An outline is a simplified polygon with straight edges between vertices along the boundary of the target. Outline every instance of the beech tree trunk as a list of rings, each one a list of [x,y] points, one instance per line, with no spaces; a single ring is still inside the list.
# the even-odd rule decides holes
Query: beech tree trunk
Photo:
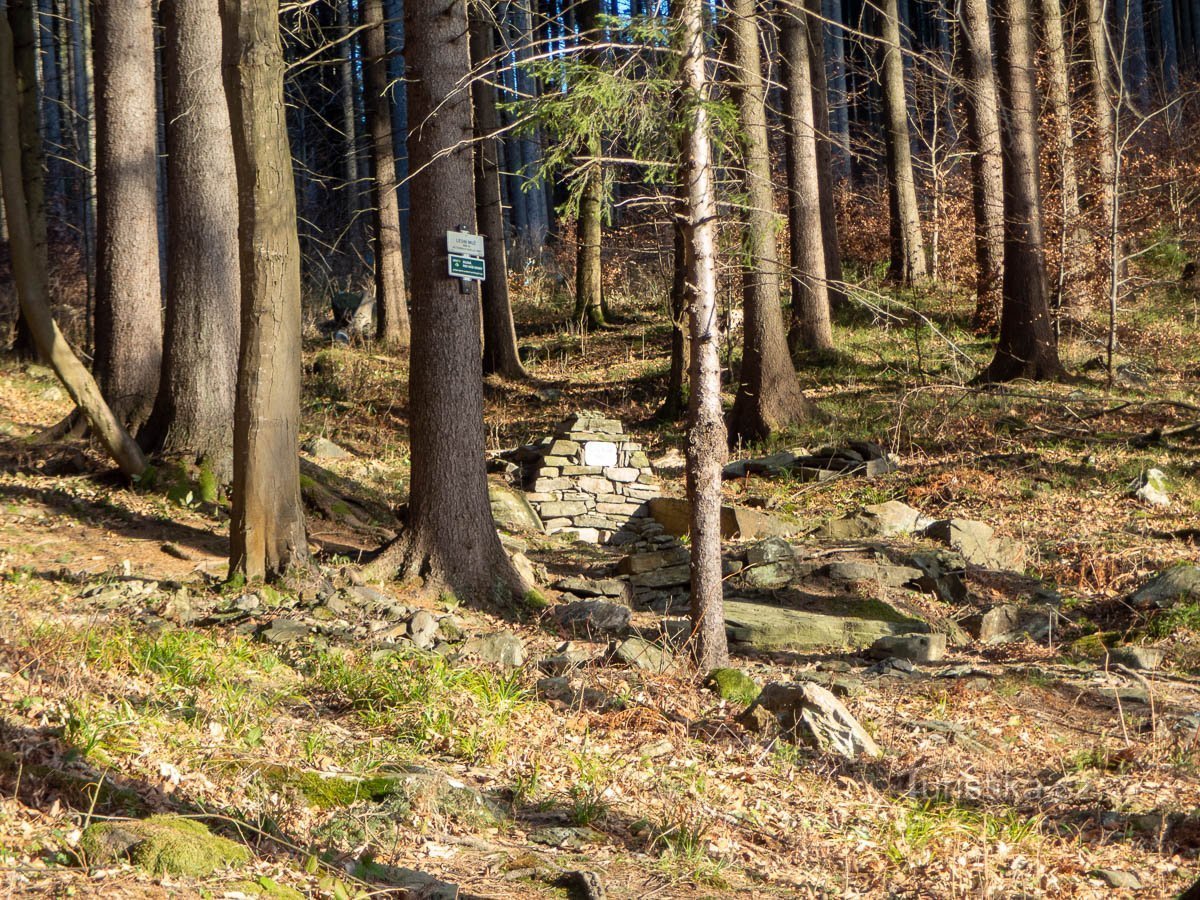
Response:
[[[1087,16],[1088,54],[1091,71],[1091,86],[1098,186],[1098,208],[1101,233],[1107,235],[1113,222],[1116,203],[1115,181],[1116,161],[1113,136],[1115,128],[1116,105],[1111,76],[1111,52],[1108,27],[1105,15],[1107,4],[1102,0],[1084,0],[1084,10]],[[1119,265],[1121,261],[1112,259],[1112,253],[1107,245],[1098,253],[1101,272],[1110,272],[1114,264]]]
[[[1038,107],[1029,0],[1004,0],[998,21],[1000,34],[1003,159],[1005,208],[1003,298],[999,338],[995,357],[978,379],[989,383],[1021,378],[1037,380],[1057,379],[1065,374],[1058,357],[1056,341],[1049,310],[1040,201],[1038,138]]]
[[[729,419],[730,440],[757,441],[807,418],[814,408],[802,394],[788,350],[780,303],[779,270],[776,241],[776,218],[768,147],[760,43],[755,0],[732,0],[727,20],[730,76],[738,107],[744,170],[744,186],[748,205],[743,230],[743,276],[744,336],[741,382]]]
[[[719,323],[716,296],[716,207],[706,102],[709,94],[702,23],[703,0],[678,0],[677,12],[683,45],[682,77],[685,97],[689,97],[682,139],[684,206],[680,212],[685,233],[686,275],[686,300],[691,341],[689,413],[686,452],[686,486],[690,506],[691,650],[698,668],[704,672],[726,665],[729,657],[724,623],[721,560],[721,472],[726,453],[726,437],[720,398]]]
[[[340,59],[339,63],[341,127],[344,144],[343,160],[344,164],[346,219],[345,237],[347,244],[345,251],[348,256],[353,257],[358,245],[358,237],[362,232],[359,221],[360,205],[360,191],[358,149],[358,125],[355,106],[356,83],[351,34],[351,0],[333,0],[336,4]]]
[[[605,324],[601,270],[601,250],[604,189],[602,165],[600,159],[602,147],[589,147],[593,158],[587,161],[583,177],[585,181],[579,205],[577,228],[576,293],[574,319],[582,329],[601,327]],[[584,40],[593,44],[601,40],[599,18],[602,10],[600,0],[580,0],[581,28],[585,35]],[[593,64],[598,64],[597,54],[590,51],[585,56]]]
[[[886,0],[880,14],[882,45],[882,86],[886,119],[884,132],[887,161],[889,204],[891,219],[891,255],[887,277],[902,284],[912,284],[927,278],[927,265],[912,161],[907,96],[900,36],[898,0]]]
[[[1062,18],[1061,0],[1041,0],[1041,6],[1046,64],[1045,69],[1047,109],[1055,154],[1058,164],[1060,199],[1058,210],[1060,220],[1058,229],[1060,255],[1058,275],[1052,288],[1053,307],[1078,312],[1085,298],[1081,292],[1075,289],[1078,281],[1081,255],[1086,251],[1086,237],[1081,233],[1079,191],[1071,107],[1071,94]]]
[[[483,372],[519,380],[529,377],[520,360],[508,289],[508,271],[503,210],[500,191],[500,172],[497,134],[499,123],[496,109],[495,70],[494,66],[495,44],[492,23],[476,15],[471,21],[470,49],[476,76],[472,82],[475,131],[474,166],[477,215],[481,232],[485,238],[485,262],[488,277],[482,284]]]
[[[408,301],[403,252],[390,100],[387,46],[382,0],[360,0],[360,13],[365,30],[362,35],[367,122],[374,168],[373,190],[374,198],[374,269],[376,296],[377,340],[387,348],[406,349],[411,339],[407,305]]]
[[[408,526],[404,534],[375,560],[370,569],[383,575],[425,579],[427,588],[452,590],[463,601],[482,604],[509,601],[511,593],[521,597],[526,588],[501,546],[493,521],[488,497],[485,462],[479,300],[474,288],[462,295],[459,280],[447,277],[445,234],[463,224],[475,230],[475,199],[471,146],[473,135],[467,74],[470,70],[466,5],[459,0],[427,0],[405,5],[405,32],[422,38],[407,43],[409,104],[413,122],[424,123],[409,133],[413,208],[421,211],[423,226],[412,233],[412,342],[409,391],[412,463]]]
[[[668,382],[663,401],[657,413],[658,417],[671,421],[679,419],[686,410],[687,404],[684,387],[684,375],[687,367],[688,345],[686,328],[687,306],[687,236],[683,218],[677,214],[673,226],[673,272],[670,299],[671,338]]]
[[[971,158],[973,203],[975,224],[976,302],[973,325],[977,331],[994,333],[998,327],[1001,312],[1004,247],[1004,183],[999,110],[987,0],[960,0],[960,23],[963,42],[967,84],[966,99],[969,138],[974,152]]]
[[[846,296],[842,284],[842,262],[834,190],[833,140],[831,132],[828,85],[822,23],[822,0],[807,0],[808,17],[806,23],[813,118],[816,140],[817,182],[820,205],[821,228],[825,259],[825,285],[830,307],[835,307],[846,302]]]
[[[300,361],[300,260],[293,172],[286,122],[283,87],[284,63],[280,42],[278,0],[221,0],[225,87],[229,105],[238,190],[241,291],[241,338],[234,431],[234,472],[229,571],[253,580],[278,577],[308,562],[308,550],[299,481]]]
[[[786,99],[784,123],[786,135],[789,227],[791,258],[792,315],[788,338],[791,351],[829,351],[833,346],[819,182],[821,175],[818,159],[808,25],[804,12],[784,8],[780,14],[780,43]]]
[[[107,0],[96,5],[94,21],[97,157],[97,238],[95,366],[103,392],[117,417],[135,430],[146,420],[156,399],[162,357],[162,312],[157,219],[157,149],[152,0]]]
[[[34,0],[9,0],[7,12],[13,36],[13,48],[19,109],[19,117],[14,120],[20,141],[21,161],[27,208],[36,252],[44,271],[47,260],[46,251],[47,238],[45,190],[43,170],[44,156],[41,134],[41,112],[38,101],[37,68],[38,49],[36,7]],[[37,356],[36,343],[24,315],[18,307],[11,350],[19,359],[28,360]]]
[[[167,157],[167,300],[163,366],[158,396],[150,418],[139,437],[146,451],[203,462],[211,468],[220,484],[228,484],[233,475],[233,434],[241,308],[241,281],[238,252],[238,191],[228,103],[221,75],[222,39],[218,0],[176,0],[161,5],[168,51],[163,54]]]
[[[40,354],[48,360],[74,402],[81,409],[91,428],[123,472],[130,477],[140,476],[146,467],[146,461],[139,447],[108,407],[94,378],[74,354],[50,313],[46,269],[38,253],[24,190],[20,138],[16,129],[4,128],[0,130],[0,187],[3,193],[11,262],[19,302]],[[13,35],[6,17],[0,15],[0,121],[17,122],[19,115],[19,102],[14,56]]]

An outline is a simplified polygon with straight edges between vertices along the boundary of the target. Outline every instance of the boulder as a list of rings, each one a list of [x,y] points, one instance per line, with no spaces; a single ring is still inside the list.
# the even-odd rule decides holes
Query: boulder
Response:
[[[993,606],[982,612],[974,614],[962,620],[960,624],[974,639],[986,644],[1001,643],[1018,639],[1022,635],[1020,611],[1016,606],[1009,604],[1001,604]]]
[[[961,554],[967,562],[988,569],[1006,571],[1022,571],[1025,566],[1025,548],[1018,542],[996,535],[993,528],[985,523],[972,520],[952,518],[935,522],[924,529],[924,536],[943,543]]]
[[[85,828],[78,843],[88,866],[105,866],[123,858],[156,876],[169,875],[203,879],[224,866],[243,864],[251,857],[247,848],[226,838],[212,834],[205,825],[195,820],[178,816],[161,815],[139,820],[115,820],[93,824]]]
[[[508,531],[530,531],[540,533],[545,532],[541,518],[522,492],[490,481],[487,489],[493,518],[497,526]]]
[[[612,655],[616,661],[653,673],[661,673],[670,668],[674,661],[670,653],[659,645],[639,637],[634,636],[625,640],[613,648]]]
[[[586,598],[601,597],[612,598],[627,605],[631,602],[632,597],[629,583],[625,580],[612,578],[606,579],[589,579],[581,577],[568,577],[554,583],[554,589]]]
[[[847,598],[824,605],[820,611],[791,609],[747,600],[728,600],[725,604],[726,631],[731,640],[750,645],[763,650],[783,650],[804,651],[822,648],[865,648],[883,636],[928,632],[928,626],[920,620],[907,616],[882,601]]]
[[[794,560],[795,552],[792,546],[786,541],[779,537],[769,537],[748,547],[745,553],[746,564],[750,566],[757,566],[769,563]]]
[[[723,506],[721,510],[721,530],[723,539],[739,537],[744,540],[753,540],[770,536],[788,536],[800,530],[800,524],[786,517],[743,507]],[[649,500],[649,514],[663,526],[666,532],[677,537],[682,537],[690,532],[690,506],[685,499],[678,498],[656,497]]]
[[[823,687],[812,683],[773,683],[765,686],[757,698],[740,720],[747,727],[753,730],[760,730],[771,725],[761,714],[761,710],[773,714],[779,733],[821,749],[838,753],[850,759],[860,756],[879,757],[882,750],[841,702]]]
[[[1110,659],[1131,669],[1151,671],[1159,668],[1166,661],[1167,651],[1161,648],[1146,646],[1136,646],[1130,645],[1109,650]]]
[[[668,550],[663,550],[632,554],[623,558],[618,564],[617,568],[618,574],[637,575],[669,566],[673,566],[689,562],[690,552],[685,548],[673,548]]]
[[[909,555],[906,561],[913,567],[919,570],[921,574],[909,583],[914,588],[933,594],[943,603],[962,604],[968,600],[969,592],[964,578],[966,563],[962,557],[945,551],[921,551]]]
[[[879,583],[892,587],[901,587],[923,577],[923,572],[919,569],[902,566],[872,563],[867,561],[847,560],[830,563],[825,568],[825,573],[831,580],[843,582],[859,582],[863,581]]]
[[[333,442],[323,437],[314,437],[304,442],[302,449],[307,453],[317,459],[343,459],[353,456],[350,452]]]
[[[408,635],[414,646],[422,650],[431,648],[436,641],[439,629],[438,619],[427,610],[418,610],[412,617],[408,624]]]
[[[484,635],[478,635],[467,639],[462,648],[463,655],[474,656],[483,661],[504,668],[518,668],[525,662],[526,653],[524,644],[520,637],[508,630]]]
[[[881,659],[892,658],[905,659],[914,662],[926,664],[938,662],[945,656],[947,640],[946,635],[937,633],[906,635],[890,635],[879,638],[871,646],[868,652],[870,656]]]
[[[848,540],[913,533],[931,524],[932,520],[925,517],[917,510],[897,500],[892,500],[879,504],[869,505],[852,515],[829,521],[821,530],[823,536],[838,540]]]
[[[591,637],[603,634],[622,634],[628,629],[631,619],[631,612],[628,606],[599,600],[579,600],[557,607],[554,612],[555,618],[564,628],[573,633]]]
[[[1181,601],[1187,603],[1200,603],[1200,566],[1184,565],[1176,566],[1157,575],[1128,597],[1129,604],[1139,609],[1160,608],[1168,608]]]

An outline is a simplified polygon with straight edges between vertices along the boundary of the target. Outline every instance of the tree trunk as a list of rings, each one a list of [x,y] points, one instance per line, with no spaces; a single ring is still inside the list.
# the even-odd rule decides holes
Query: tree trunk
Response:
[[[143,473],[147,465],[140,449],[108,407],[93,377],[74,354],[50,313],[46,271],[39,257],[24,191],[20,138],[15,128],[0,129],[0,178],[10,242],[10,257],[19,302],[41,355],[48,360],[74,402],[83,412],[91,428],[125,475],[135,477]],[[0,15],[0,121],[16,122],[20,116],[12,32],[6,17]]]
[[[589,147],[593,158],[586,161],[583,176],[585,182],[579,205],[577,228],[576,296],[574,319],[582,329],[601,327],[605,324],[601,270],[601,230],[604,194],[601,146]],[[601,11],[601,0],[581,0],[581,28],[589,45],[601,41],[599,18]],[[588,50],[584,57],[593,65],[599,64],[598,54]]]
[[[1085,0],[1091,81],[1092,103],[1094,110],[1094,133],[1098,174],[1098,206],[1102,233],[1107,233],[1112,222],[1116,200],[1114,187],[1116,168],[1113,136],[1116,110],[1110,72],[1111,58],[1108,27],[1105,16],[1107,5],[1103,0]],[[1099,254],[1100,271],[1109,272],[1114,264],[1111,253],[1106,249]]]
[[[1179,89],[1179,57],[1174,0],[1160,0],[1158,8],[1161,62],[1164,98],[1170,100],[1175,98]]]
[[[476,77],[472,81],[475,133],[474,166],[476,197],[476,211],[480,229],[485,238],[485,260],[488,277],[482,284],[483,372],[517,380],[529,377],[520,360],[508,289],[508,270],[503,211],[500,193],[500,172],[497,134],[499,127],[494,82],[494,38],[492,23],[478,15],[471,18],[470,48]]]
[[[686,453],[686,486],[690,505],[691,651],[698,668],[706,672],[729,663],[724,619],[721,550],[721,471],[725,457],[726,439],[720,400],[719,324],[717,303],[715,229],[717,214],[706,103],[709,97],[702,23],[703,0],[680,0],[677,6],[683,49],[682,76],[685,95],[690,97],[683,129],[682,148],[685,202],[680,213],[684,221],[687,265],[686,298],[691,345],[689,414]]]
[[[424,124],[409,134],[413,205],[422,212],[423,228],[413,230],[412,344],[409,391],[412,464],[408,528],[371,566],[382,574],[425,578],[428,588],[452,590],[463,601],[483,604],[508,601],[510,592],[521,596],[526,589],[498,540],[488,498],[484,451],[483,395],[480,356],[480,317],[477,297],[461,295],[459,281],[447,277],[445,234],[463,224],[474,229],[475,211],[471,150],[472,132],[470,97],[466,85],[470,64],[466,7],[460,0],[430,0],[405,5],[406,34],[422,36],[420,41],[410,41],[407,49],[409,100],[413,121]]]
[[[1046,56],[1046,92],[1051,133],[1059,171],[1060,205],[1059,240],[1060,256],[1058,274],[1052,292],[1053,305],[1058,309],[1079,312],[1084,296],[1076,289],[1079,273],[1079,259],[1086,250],[1086,239],[1081,232],[1079,190],[1070,102],[1070,85],[1062,19],[1061,0],[1041,0],[1041,6]]]
[[[351,34],[351,0],[335,0],[338,29],[340,60],[339,64],[341,129],[345,148],[343,156],[344,166],[346,215],[344,232],[348,245],[343,249],[346,255],[353,257],[358,246],[358,236],[361,232],[359,220],[360,207],[359,198],[358,131],[355,105],[356,83]]]
[[[102,389],[118,418],[135,429],[147,419],[156,398],[162,358],[162,311],[157,219],[157,149],[152,0],[107,0],[96,5],[94,23],[97,155],[97,237],[95,366]]]
[[[792,351],[827,351],[833,348],[819,184],[821,173],[818,160],[807,21],[804,12],[784,8],[780,14],[780,43],[786,99],[784,123],[786,132],[789,230],[791,257],[792,316],[788,342]]]
[[[976,279],[976,306],[973,321],[975,331],[995,333],[1000,320],[1004,251],[1004,182],[999,111],[987,0],[960,0],[960,21],[964,50],[967,85],[966,95],[969,136],[974,152],[971,158],[975,235]]]
[[[687,234],[682,217],[676,214],[673,226],[673,273],[670,297],[671,339],[668,381],[663,402],[657,414],[659,418],[674,421],[683,416],[687,403],[684,388],[684,376],[687,365],[688,345],[686,328],[687,310]]]
[[[378,341],[388,348],[406,349],[411,338],[407,306],[408,302],[400,224],[400,211],[392,130],[386,38],[382,0],[360,0],[360,12],[365,29],[362,36],[367,120],[375,176],[373,180],[376,307]]]
[[[518,64],[514,72],[517,90],[523,97],[531,99],[539,95],[540,87],[537,81],[522,65],[546,51],[536,47],[530,7],[531,0],[519,0],[508,4],[514,32],[515,56]],[[522,251],[537,257],[546,242],[549,220],[543,189],[535,185],[522,190],[519,195],[519,201],[525,212],[526,229],[521,235]],[[522,182],[538,181],[537,172],[541,164],[541,129],[535,129],[532,133],[523,135],[518,140],[520,167],[524,172]]]
[[[886,0],[880,14],[882,45],[882,82],[886,120],[884,134],[886,147],[891,235],[891,255],[888,273],[890,279],[906,285],[918,282],[927,277],[927,268],[911,152],[911,142],[899,22],[898,0]]]
[[[229,571],[253,580],[283,576],[290,569],[307,564],[308,551],[299,479],[299,444],[301,352],[300,260],[292,163],[286,124],[283,87],[284,63],[280,44],[278,0],[221,0],[224,82],[229,105],[238,190],[241,297],[241,336],[234,432],[234,472]]]
[[[748,207],[743,230],[743,269],[744,341],[740,386],[729,416],[730,440],[756,441],[808,418],[813,408],[802,394],[788,350],[780,305],[779,272],[776,241],[777,226],[769,158],[759,35],[755,0],[732,0],[727,20],[732,88],[737,100],[745,174],[744,184]]]
[[[825,39],[825,55],[829,74],[827,79],[830,89],[828,107],[830,111],[830,141],[832,145],[834,174],[840,178],[850,178],[852,166],[848,106],[845,36],[841,25],[844,21],[841,0],[823,0],[823,14],[829,21],[823,28]]]
[[[167,137],[167,300],[163,366],[158,396],[151,416],[139,437],[147,451],[206,463],[222,484],[228,484],[233,475],[233,429],[237,381],[241,288],[238,251],[238,193],[233,144],[230,138],[230,110],[221,76],[222,46],[219,0],[177,0],[162,5],[167,51],[163,54]]]
[[[1022,378],[1038,380],[1056,379],[1065,375],[1057,354],[1057,347],[1049,310],[1040,201],[1038,138],[1038,108],[1030,15],[1028,0],[1005,0],[998,18],[1000,41],[1004,191],[1005,205],[1003,300],[999,339],[994,359],[978,379],[989,383]]]
[[[46,249],[47,234],[43,166],[43,148],[36,73],[38,50],[36,8],[34,0],[10,0],[7,11],[14,42],[14,56],[19,109],[19,116],[15,121],[20,140],[21,160],[27,208],[37,257],[44,270],[47,262]],[[18,306],[13,342],[10,349],[21,360],[32,360],[37,354],[35,340],[23,314]]]
[[[824,42],[822,36],[822,0],[808,0],[809,17],[807,21],[808,56],[811,87],[811,100],[816,140],[817,182],[820,205],[821,229],[825,260],[825,285],[830,307],[834,307],[846,303],[846,296],[842,284],[842,262],[834,192],[834,173],[829,105],[829,89],[827,79]]]

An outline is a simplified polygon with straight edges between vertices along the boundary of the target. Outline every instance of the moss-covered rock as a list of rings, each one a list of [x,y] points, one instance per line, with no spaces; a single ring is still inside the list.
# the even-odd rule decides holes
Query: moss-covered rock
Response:
[[[251,897],[273,898],[271,900],[304,900],[304,894],[293,888],[281,884],[266,876],[262,876],[253,881],[242,881],[229,885],[229,889]]]
[[[264,781],[274,789],[293,789],[305,798],[311,806],[321,809],[332,809],[348,806],[360,801],[379,802],[396,790],[396,778],[391,776],[382,776],[363,778],[352,776],[295,769],[283,766],[271,766],[261,773]]]
[[[740,670],[733,668],[720,668],[712,670],[706,677],[703,684],[723,699],[749,705],[757,698],[761,690],[760,686],[751,678]]]
[[[225,866],[245,863],[251,855],[243,845],[212,833],[201,822],[177,816],[159,815],[140,820],[113,821],[94,824],[85,829],[80,839],[80,847],[88,865],[107,864],[122,858],[156,875],[168,874],[190,877],[203,877]]]

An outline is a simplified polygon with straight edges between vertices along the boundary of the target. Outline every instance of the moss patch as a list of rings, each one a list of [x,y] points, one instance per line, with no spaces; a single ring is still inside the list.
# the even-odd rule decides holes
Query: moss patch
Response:
[[[319,809],[332,809],[348,806],[360,801],[380,802],[394,793],[397,787],[397,778],[386,776],[360,778],[337,775],[331,775],[276,766],[262,772],[264,781],[275,789],[292,788],[302,795],[310,805]]]
[[[719,668],[712,671],[705,677],[704,685],[723,699],[749,705],[756,699],[761,691],[760,686],[751,678],[740,670],[733,668]]]
[[[135,865],[157,875],[167,874],[194,877],[206,876],[224,866],[245,863],[251,856],[243,845],[213,834],[201,822],[176,816],[154,816],[146,819],[96,823],[84,830],[79,844],[89,865],[107,864],[124,857]]]
[[[275,900],[304,900],[304,894],[293,888],[283,885],[266,876],[262,876],[253,881],[242,881],[229,885],[230,890],[235,891],[251,897],[275,898]]]

